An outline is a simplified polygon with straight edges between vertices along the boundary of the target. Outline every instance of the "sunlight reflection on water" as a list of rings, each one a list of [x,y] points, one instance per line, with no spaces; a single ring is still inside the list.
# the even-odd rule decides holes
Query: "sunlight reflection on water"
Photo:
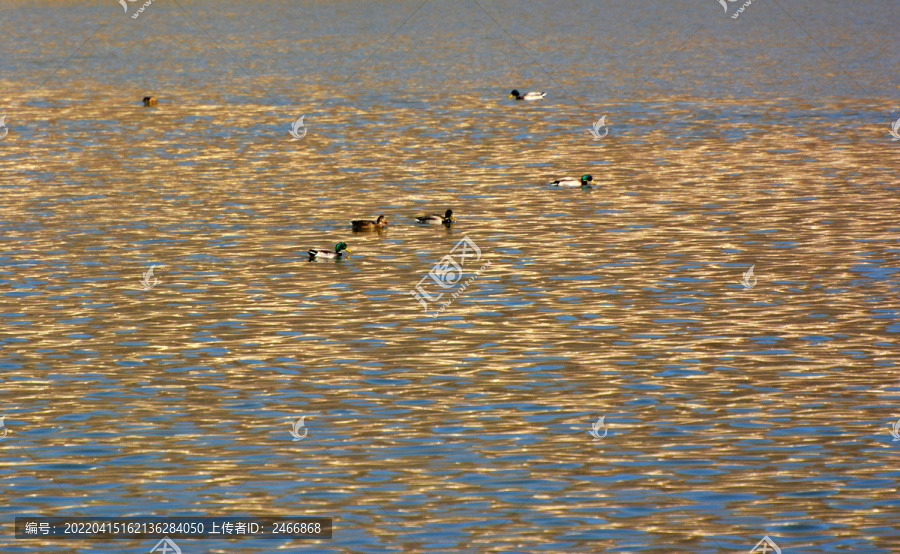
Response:
[[[0,151],[4,179],[0,391],[8,435],[2,442],[5,515],[322,515],[335,517],[335,539],[312,545],[320,550],[556,551],[747,550],[767,533],[783,548],[885,552],[898,550],[889,419],[896,417],[898,305],[897,158],[873,98],[893,93],[873,86],[865,99],[767,4],[754,5],[731,27],[713,9],[665,5],[641,15],[625,4],[582,4],[564,11],[539,3],[484,5],[545,69],[536,66],[478,10],[428,3],[385,45],[367,57],[419,5],[285,4],[259,10],[232,1],[192,7],[189,19],[174,5],[155,3],[136,21],[110,23],[67,62],[71,40],[115,12],[59,1],[42,20],[32,4],[3,8],[12,56],[4,65],[27,85],[6,79],[10,133]],[[480,247],[486,269],[435,319],[409,292],[466,235]],[[876,50],[889,62],[868,14],[844,22],[856,31],[850,52]],[[832,28],[847,8],[827,1],[807,23],[813,31]],[[330,248],[345,240],[353,253],[337,262],[309,263],[307,248]],[[348,220],[382,215],[391,221],[383,233],[352,233]],[[508,90],[530,84],[549,93],[541,103],[507,101]],[[595,189],[553,189],[549,180],[594,174]],[[453,208],[453,227],[416,225],[415,216]],[[301,551],[306,545],[245,541],[241,552]],[[145,551],[143,543],[89,544],[92,551]],[[681,48],[685,34],[654,32],[651,16],[695,36]],[[44,552],[71,551],[71,543],[17,542]],[[610,134],[592,141],[591,123],[606,113]],[[292,142],[287,130],[304,113],[308,136]],[[291,442],[291,424],[304,414],[309,435]],[[608,435],[597,441],[587,431],[604,414]],[[233,541],[204,541],[206,552],[233,551]],[[759,283],[747,291],[740,280],[752,264]],[[143,291],[140,278],[152,265],[158,283]],[[161,100],[155,109],[139,105],[150,92]],[[230,55],[196,30],[199,22]],[[38,84],[61,62],[60,71],[41,89]],[[714,42],[731,34],[742,46]],[[832,49],[835,37],[815,32]]]

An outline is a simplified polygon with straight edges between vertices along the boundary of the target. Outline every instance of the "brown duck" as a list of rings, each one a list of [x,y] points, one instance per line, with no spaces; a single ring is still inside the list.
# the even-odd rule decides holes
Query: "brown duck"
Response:
[[[379,215],[376,221],[366,220],[352,220],[351,223],[354,231],[380,230],[388,226],[387,218],[383,215]]]

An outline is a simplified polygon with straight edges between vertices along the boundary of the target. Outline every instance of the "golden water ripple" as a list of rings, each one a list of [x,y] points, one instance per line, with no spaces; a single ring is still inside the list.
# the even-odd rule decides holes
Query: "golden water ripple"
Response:
[[[611,135],[594,142],[588,132],[595,117],[556,89],[543,104],[505,101],[516,69],[479,72],[509,58],[507,50],[484,51],[477,33],[447,52],[438,17],[452,8],[438,6],[337,92],[338,71],[303,84],[303,99],[277,105],[250,85],[281,99],[288,86],[269,58],[245,61],[255,81],[249,85],[224,79],[234,69],[211,62],[205,78],[177,44],[160,60],[185,80],[168,77],[157,109],[140,106],[138,85],[102,86],[111,69],[61,70],[68,84],[29,92],[2,82],[15,112],[0,158],[3,176],[0,389],[9,435],[0,445],[0,504],[11,514],[322,514],[336,517],[335,540],[313,546],[336,551],[602,551],[627,544],[676,550],[747,549],[766,532],[799,549],[824,550],[843,540],[860,551],[897,551],[895,481],[888,421],[897,417],[899,160],[882,124],[834,122],[873,110],[872,100],[716,97],[657,88],[655,79],[680,79],[669,66],[632,100],[624,92],[603,103]],[[464,236],[478,244],[486,268],[437,319],[427,314],[409,292]],[[565,86],[599,79],[580,49],[566,42],[547,60]],[[328,45],[300,37],[317,64],[359,53],[362,39],[337,31]],[[709,72],[709,79],[764,83],[779,55],[774,46],[770,58],[743,74]],[[309,263],[306,250],[347,241],[353,254],[339,262]],[[591,190],[553,190],[547,181],[591,173],[599,185]],[[352,233],[348,220],[383,215],[391,222],[384,233]],[[452,227],[416,225],[415,216],[451,208],[459,219]],[[308,136],[292,143],[286,130],[305,108]],[[291,442],[291,423],[305,414],[309,437]],[[70,67],[92,67],[105,57],[90,49]],[[458,75],[460,81],[428,87],[420,76]],[[592,441],[591,424],[605,414],[609,435]],[[240,551],[300,550],[303,545],[274,543]],[[140,278],[153,265],[157,286],[142,291]],[[751,265],[759,282],[747,291],[739,281]],[[828,69],[807,76],[811,87],[826,86]],[[678,42],[666,34],[645,44],[653,50]],[[510,25],[529,29],[540,22],[528,13]],[[544,37],[522,40],[533,51],[547,51]],[[277,57],[288,38],[280,35],[268,45]],[[146,32],[163,32],[148,11]],[[229,544],[212,543],[208,552],[229,552]],[[692,50],[701,65],[713,54]],[[400,25],[393,14],[376,25]]]

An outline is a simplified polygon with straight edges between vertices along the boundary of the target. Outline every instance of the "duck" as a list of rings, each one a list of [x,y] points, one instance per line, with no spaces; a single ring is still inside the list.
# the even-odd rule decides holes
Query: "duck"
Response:
[[[376,230],[380,230],[389,225],[384,215],[379,215],[376,221],[366,220],[352,220],[351,223],[354,231]]]
[[[147,96],[143,98],[143,102],[144,106],[155,106],[157,105],[157,101],[156,97],[152,96]]]
[[[309,249],[308,253],[311,261],[315,259],[340,259],[346,251],[347,254],[351,253],[345,242],[340,242],[335,245],[335,250],[317,249]]]
[[[523,100],[530,101],[539,100],[544,98],[546,94],[543,92],[528,92],[522,96],[519,91],[514,89],[510,92],[509,98],[514,98],[517,100]]]
[[[587,174],[581,176],[580,180],[578,179],[567,178],[554,181],[548,184],[551,186],[556,187],[585,187],[590,188],[589,185],[593,184],[593,179],[591,175]]]
[[[454,223],[455,218],[451,209],[448,209],[443,216],[435,214],[420,216],[416,218],[419,223],[430,224],[444,224],[448,225]]]

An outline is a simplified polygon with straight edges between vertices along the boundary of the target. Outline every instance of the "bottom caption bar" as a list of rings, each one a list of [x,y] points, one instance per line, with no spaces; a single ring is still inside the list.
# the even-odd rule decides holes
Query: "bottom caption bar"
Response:
[[[332,539],[332,517],[307,517],[140,517],[118,518],[66,517],[15,517],[15,535],[17,539],[52,538],[81,539],[151,539],[155,538],[176,539],[219,538],[288,539]]]

